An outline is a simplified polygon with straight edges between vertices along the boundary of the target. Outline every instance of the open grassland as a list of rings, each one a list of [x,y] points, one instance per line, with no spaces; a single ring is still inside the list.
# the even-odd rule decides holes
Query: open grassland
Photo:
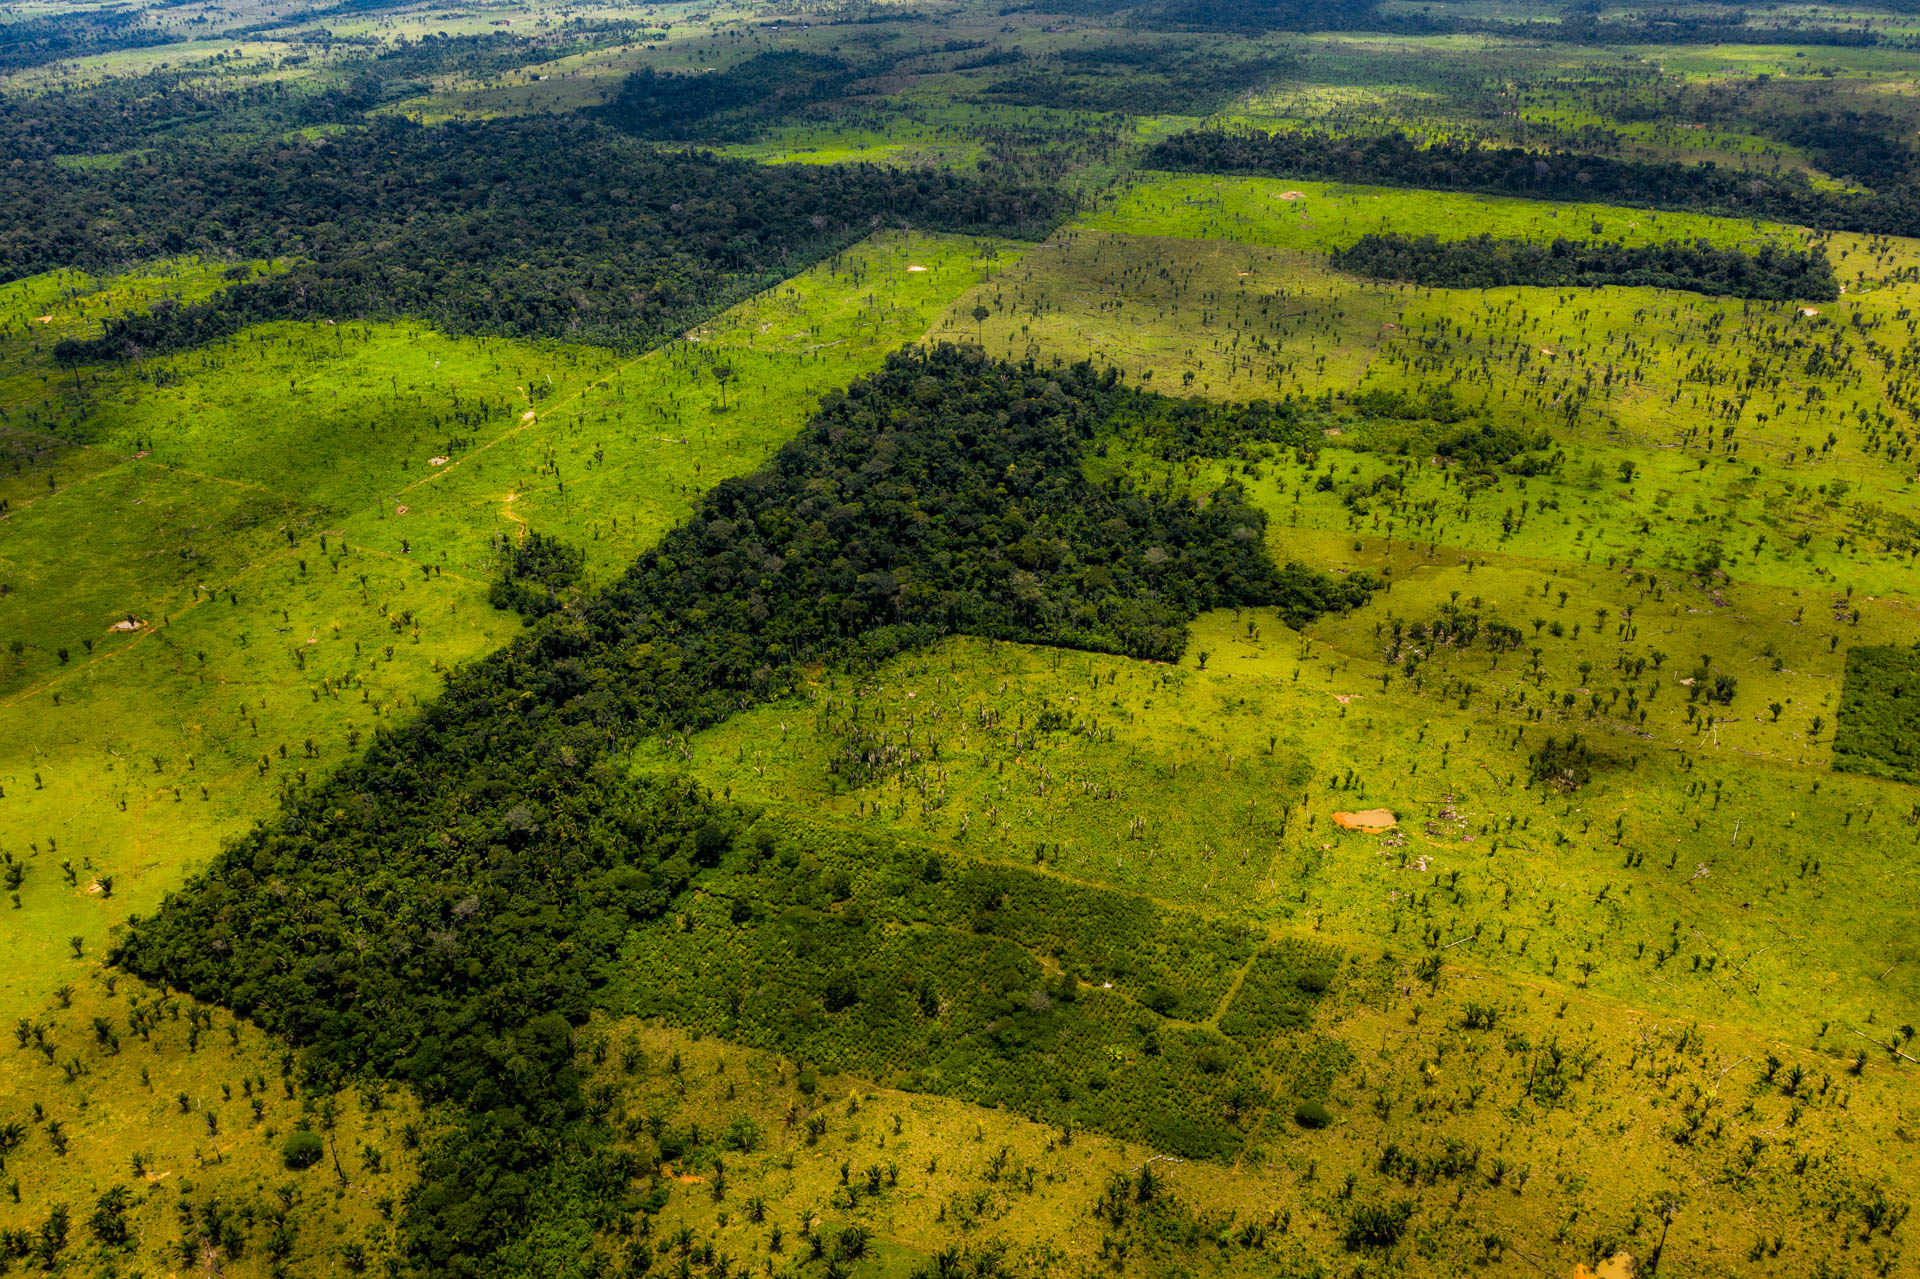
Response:
[[[18,865],[0,1012],[28,1012],[56,985],[73,937],[97,955],[113,922],[151,907],[223,839],[271,810],[277,791],[338,764],[385,721],[434,695],[443,670],[496,648],[520,623],[486,603],[500,551],[530,526],[587,550],[590,575],[604,582],[688,511],[707,486],[758,465],[804,421],[816,396],[877,367],[886,352],[918,337],[953,297],[1018,257],[1002,245],[888,232],[741,306],[672,348],[624,362],[596,348],[444,337],[410,324],[262,325],[204,350],[115,370],[12,380],[37,395],[14,401],[7,438],[19,470],[1,480],[0,582],[0,721],[9,725],[0,758],[0,838]]]
[[[430,1127],[405,1093],[373,1087],[328,1092],[304,1087],[294,1054],[228,1013],[88,964],[73,963],[57,998],[8,1036],[0,1084],[0,1146],[9,1193],[0,1199],[0,1230],[28,1240],[20,1265],[40,1270],[40,1249],[52,1232],[65,1235],[69,1260],[95,1273],[271,1275],[297,1264],[307,1273],[357,1273],[393,1253],[394,1215],[415,1178],[415,1150]],[[295,1131],[309,1133],[319,1148],[289,1162],[282,1152]]]
[[[1205,672],[964,643],[857,683],[745,715],[688,743],[692,764],[715,789],[902,831],[1176,901],[1393,946],[1442,931],[1454,958],[1562,980],[1670,1012],[1728,1020],[1849,1051],[1845,1027],[1899,1016],[1920,977],[1900,928],[1900,890],[1916,837],[1897,784],[1830,776],[1801,762],[1814,706],[1831,726],[1837,682],[1801,677],[1794,720],[1738,716],[1747,750],[1725,722],[1706,730],[1681,670],[1634,677],[1611,667],[1618,643],[1559,643],[1573,669],[1445,652],[1406,676],[1388,635],[1441,615],[1456,584],[1521,595],[1535,573],[1457,567],[1408,572],[1386,599],[1319,635],[1295,636],[1270,616],[1222,617],[1197,629],[1194,652],[1210,656]],[[1528,781],[1544,739],[1575,734],[1599,757],[1591,786],[1574,794]],[[1409,833],[1375,840],[1336,830],[1330,814],[1378,806],[1400,814]],[[1747,675],[1758,663],[1723,647],[1717,662]],[[890,749],[916,726],[930,744],[920,752]]]
[[[1638,245],[1705,239],[1719,246],[1755,246],[1766,241],[1801,246],[1810,234],[1798,229],[1747,220],[1599,205],[1556,203],[1504,197],[1253,178],[1146,174],[1127,183],[1080,220],[1087,229],[1199,240],[1222,240],[1299,252],[1322,252],[1351,243],[1368,233],[1432,234],[1445,240],[1487,234],[1497,238],[1599,240]]]

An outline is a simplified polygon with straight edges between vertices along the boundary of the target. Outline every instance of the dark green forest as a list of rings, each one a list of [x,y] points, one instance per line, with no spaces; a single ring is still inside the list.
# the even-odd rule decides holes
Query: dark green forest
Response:
[[[1681,289],[1712,295],[1781,301],[1798,299],[1828,301],[1838,297],[1838,284],[1825,252],[1781,250],[1768,243],[1752,254],[1733,248],[1721,249],[1705,241],[1636,246],[1558,238],[1547,244],[1524,240],[1497,240],[1488,235],[1446,242],[1433,235],[1371,234],[1329,255],[1334,268],[1355,274],[1440,287],[1564,286],[1599,287],[1612,285]]]
[[[998,185],[949,173],[857,165],[815,169],[765,168],[697,152],[655,150],[594,122],[534,119],[428,129],[392,120],[344,135],[251,148],[177,148],[83,174],[46,166],[39,183],[6,183],[8,231],[0,239],[0,275],[13,279],[63,261],[99,268],[155,254],[301,255],[296,269],[230,289],[205,304],[124,317],[97,338],[64,346],[64,361],[187,348],[266,319],[416,315],[452,332],[570,337],[632,350],[650,345],[886,225],[987,234],[1041,236],[1072,207],[1066,193]]]

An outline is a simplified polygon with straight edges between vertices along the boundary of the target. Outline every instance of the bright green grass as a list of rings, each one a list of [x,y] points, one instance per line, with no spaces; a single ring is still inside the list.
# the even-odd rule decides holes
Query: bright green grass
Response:
[[[486,606],[483,581],[424,577],[411,564],[346,546],[308,511],[292,547],[278,528],[257,526],[250,561],[238,563],[245,544],[236,538],[221,547],[224,572],[193,573],[163,599],[154,569],[181,562],[168,530],[128,529],[147,537],[73,543],[69,570],[84,577],[142,573],[143,630],[110,635],[102,619],[95,653],[84,653],[77,617],[54,610],[83,604],[104,617],[126,597],[101,591],[78,601],[23,588],[1,600],[8,632],[33,640],[23,665],[15,662],[0,715],[8,734],[0,756],[0,828],[27,875],[0,942],[6,957],[0,1003],[9,1016],[38,1005],[55,984],[72,936],[97,958],[109,930],[130,912],[146,913],[220,842],[272,811],[279,786],[339,765],[380,723],[434,695],[439,668],[480,655],[510,637],[518,622]],[[0,525],[10,561],[32,546],[48,555],[48,539],[15,518]],[[55,529],[87,523],[87,511],[74,510]],[[68,663],[44,650],[70,643]],[[217,508],[191,514],[218,519]]]
[[[1663,71],[1703,80],[1770,75],[1825,79],[1828,68],[1843,77],[1911,79],[1913,75],[1912,59],[1896,48],[1819,46],[1800,47],[1787,45],[1761,45],[1649,46],[1638,51],[1644,59],[1658,64]]]
[[[723,476],[751,470],[801,426],[820,395],[879,367],[887,353],[919,338],[956,296],[1020,260],[1015,246],[959,237],[887,232],[747,301],[667,348],[619,365],[602,359],[585,375],[538,402],[534,421],[519,421],[439,467],[421,467],[347,522],[352,537],[397,554],[404,542],[430,559],[489,574],[491,539],[529,525],[587,548],[591,573],[604,582],[689,511],[697,496]],[[716,366],[732,371],[724,385],[713,376]]]
[[[1215,463],[1186,465],[1177,473],[1156,459],[1116,449],[1109,462],[1144,482],[1170,482],[1203,490],[1234,479],[1281,525],[1473,554],[1518,555],[1544,562],[1593,563],[1667,573],[1695,573],[1707,566],[1752,586],[1818,598],[1854,590],[1866,601],[1904,601],[1912,591],[1914,551],[1890,546],[1887,538],[1901,536],[1898,512],[1827,498],[1816,484],[1722,460],[1700,469],[1695,458],[1676,449],[1656,450],[1604,443],[1575,445],[1557,474],[1531,478],[1513,475],[1477,478],[1470,487],[1418,449],[1409,468],[1397,445],[1412,425],[1368,424],[1354,438],[1381,451],[1329,450],[1306,463],[1279,449],[1254,465]],[[1338,487],[1319,492],[1315,482],[1331,471]],[[1365,494],[1349,505],[1349,490]]]
[[[229,273],[274,271],[283,265],[255,261],[239,262],[184,257],[155,263],[131,273],[103,278],[75,269],[59,270],[0,285],[0,408],[32,401],[55,372],[49,357],[53,346],[63,339],[97,335],[104,321],[129,312],[145,310],[166,299],[183,306],[199,302],[233,283]]]
[[[1602,239],[1637,245],[1704,238],[1718,245],[1750,245],[1767,239],[1797,245],[1806,233],[1782,226],[1700,215],[1497,197],[1260,178],[1152,175],[1123,190],[1081,220],[1088,229],[1198,239],[1226,239],[1301,252],[1321,252],[1351,243],[1369,233],[1432,234],[1448,240],[1483,234],[1518,239]]]

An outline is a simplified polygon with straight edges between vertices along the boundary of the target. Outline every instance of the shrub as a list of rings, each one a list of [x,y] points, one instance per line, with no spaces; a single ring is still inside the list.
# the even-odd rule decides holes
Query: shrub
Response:
[[[1301,1127],[1309,1129],[1323,1129],[1332,1123],[1332,1115],[1323,1103],[1310,1099],[1301,1101],[1295,1106],[1294,1116],[1296,1121]]]
[[[319,1161],[324,1153],[324,1143],[319,1134],[306,1130],[296,1130],[288,1136],[281,1146],[281,1156],[288,1169],[301,1170],[311,1166]]]
[[[1413,1211],[1412,1201],[1403,1200],[1392,1204],[1366,1204],[1357,1206],[1350,1217],[1342,1241],[1349,1250],[1390,1248],[1401,1239]]]
[[[1577,791],[1591,780],[1595,757],[1592,751],[1577,733],[1563,740],[1549,736],[1529,760],[1530,782],[1544,784],[1565,794]]]

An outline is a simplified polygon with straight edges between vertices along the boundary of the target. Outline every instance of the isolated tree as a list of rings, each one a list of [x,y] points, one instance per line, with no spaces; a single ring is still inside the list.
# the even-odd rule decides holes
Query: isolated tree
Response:
[[[1660,1266],[1668,1233],[1672,1221],[1682,1207],[1682,1200],[1676,1191],[1662,1191],[1655,1197],[1654,1210],[1662,1220],[1662,1232],[1660,1240],[1652,1252],[1648,1271],[1649,1275],[1657,1274]]]
[[[722,410],[726,408],[725,392],[726,384],[734,377],[734,371],[731,365],[726,363],[721,363],[713,366],[712,375],[719,387]]]

